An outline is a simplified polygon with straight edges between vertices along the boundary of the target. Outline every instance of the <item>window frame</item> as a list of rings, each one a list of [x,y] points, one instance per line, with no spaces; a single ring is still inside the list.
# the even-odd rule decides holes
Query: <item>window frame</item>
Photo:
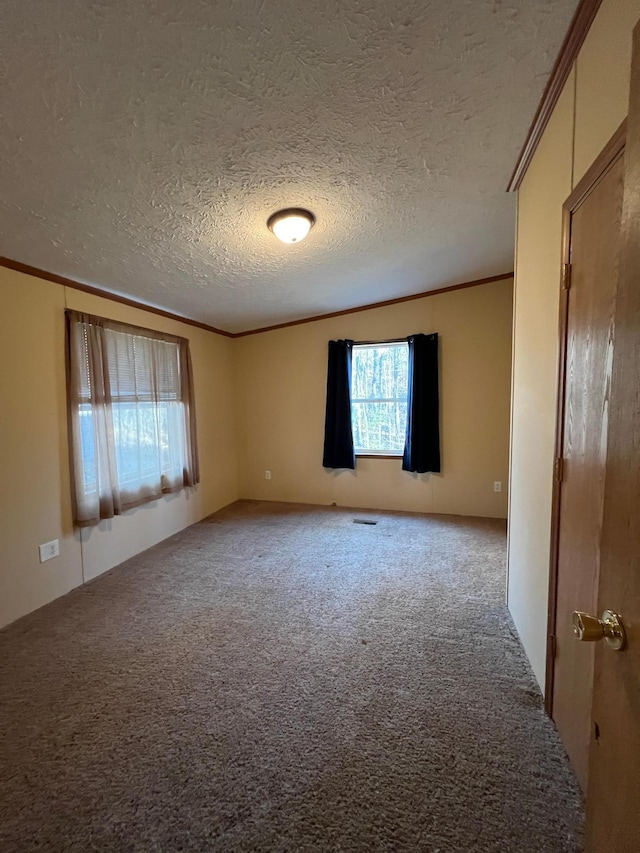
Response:
[[[357,398],[353,396],[353,382],[355,373],[354,366],[354,359],[355,351],[359,349],[371,349],[375,348],[404,346],[407,350],[407,358],[409,349],[408,338],[400,339],[373,341],[362,341],[354,342],[352,346],[352,371],[350,393],[352,428],[353,432],[353,402],[360,403],[406,403],[408,412],[408,393],[409,389],[407,384],[406,396],[404,400],[397,397],[389,398],[379,398],[365,397]],[[357,449],[354,439],[354,453],[357,458],[384,459],[402,459],[404,455],[404,448],[398,452],[392,452],[388,449],[377,451],[369,449]]]
[[[192,368],[188,339],[151,329],[66,309],[66,342],[67,397],[74,524],[79,527],[97,524],[101,520],[157,500],[166,494],[196,485],[200,481]],[[173,361],[165,380],[156,372],[163,363],[153,351],[147,361],[142,350],[140,375],[135,361],[137,339],[171,348]],[[117,334],[132,338],[133,372],[129,376],[130,390],[119,376]],[[136,436],[136,477],[122,465],[128,442],[121,442],[118,433],[123,429],[132,437]],[[146,442],[155,456],[154,464],[145,468],[141,448]],[[145,438],[156,441],[140,441],[149,423],[153,426]],[[121,421],[122,417],[135,420],[134,426]],[[138,376],[143,383],[138,388]],[[89,337],[90,326],[95,329]]]

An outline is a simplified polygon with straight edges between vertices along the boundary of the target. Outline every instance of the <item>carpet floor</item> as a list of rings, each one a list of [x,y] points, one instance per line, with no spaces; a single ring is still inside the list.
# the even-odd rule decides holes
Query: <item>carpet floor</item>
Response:
[[[432,853],[575,853],[583,849],[581,797],[504,605],[505,535],[503,522],[447,516],[422,516],[240,501],[3,630],[0,642],[0,851],[43,851],[422,851]],[[375,525],[356,524],[354,518],[374,519]]]

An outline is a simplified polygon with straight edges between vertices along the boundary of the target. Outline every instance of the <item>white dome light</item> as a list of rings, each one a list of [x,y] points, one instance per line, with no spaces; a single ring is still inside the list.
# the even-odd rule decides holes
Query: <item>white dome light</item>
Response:
[[[285,243],[294,243],[301,242],[307,235],[315,223],[315,217],[310,211],[299,208],[291,208],[276,212],[271,216],[267,222],[267,226],[275,235],[280,240]]]

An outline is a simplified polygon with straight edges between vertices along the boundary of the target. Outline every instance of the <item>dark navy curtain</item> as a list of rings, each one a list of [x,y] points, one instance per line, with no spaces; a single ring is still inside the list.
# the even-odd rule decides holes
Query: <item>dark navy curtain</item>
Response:
[[[408,338],[409,354],[409,373],[407,407],[407,428],[402,469],[408,471],[421,473],[430,472],[440,472],[439,400],[438,379],[438,335],[434,333],[429,335],[417,334]]]
[[[329,468],[344,468],[355,469],[355,456],[352,431],[351,412],[351,377],[353,341],[349,340],[329,341],[328,350],[328,362],[325,427],[323,466]]]

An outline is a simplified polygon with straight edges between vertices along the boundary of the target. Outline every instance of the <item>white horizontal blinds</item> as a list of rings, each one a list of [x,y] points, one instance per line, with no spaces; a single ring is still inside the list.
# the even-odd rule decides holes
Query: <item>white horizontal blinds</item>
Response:
[[[103,372],[103,354],[100,340],[94,340],[93,345],[89,345],[89,337],[91,326],[90,322],[78,322],[73,324],[70,331],[69,343],[74,382],[71,389],[76,399],[85,402],[90,402],[92,397],[99,398]]]
[[[354,445],[356,452],[402,455],[406,431],[408,379],[408,346],[406,342],[353,346],[351,399]]]
[[[90,401],[91,393],[91,385],[87,339],[87,324],[81,323],[76,338],[78,373],[78,396],[85,401]]]
[[[74,473],[76,520],[80,525],[92,523],[186,485],[193,485],[199,481],[191,371],[187,341],[68,311],[69,349],[69,389],[71,436]]]
[[[107,329],[107,352],[111,395],[113,399],[145,401],[157,400],[174,401],[181,399],[180,372],[180,348],[178,343],[159,340],[141,335],[126,333]]]
[[[180,395],[179,344],[133,333],[106,329],[107,359],[115,439],[119,490],[125,503],[130,504],[144,498],[156,497],[163,491],[176,489],[182,485],[185,462],[185,419]]]

